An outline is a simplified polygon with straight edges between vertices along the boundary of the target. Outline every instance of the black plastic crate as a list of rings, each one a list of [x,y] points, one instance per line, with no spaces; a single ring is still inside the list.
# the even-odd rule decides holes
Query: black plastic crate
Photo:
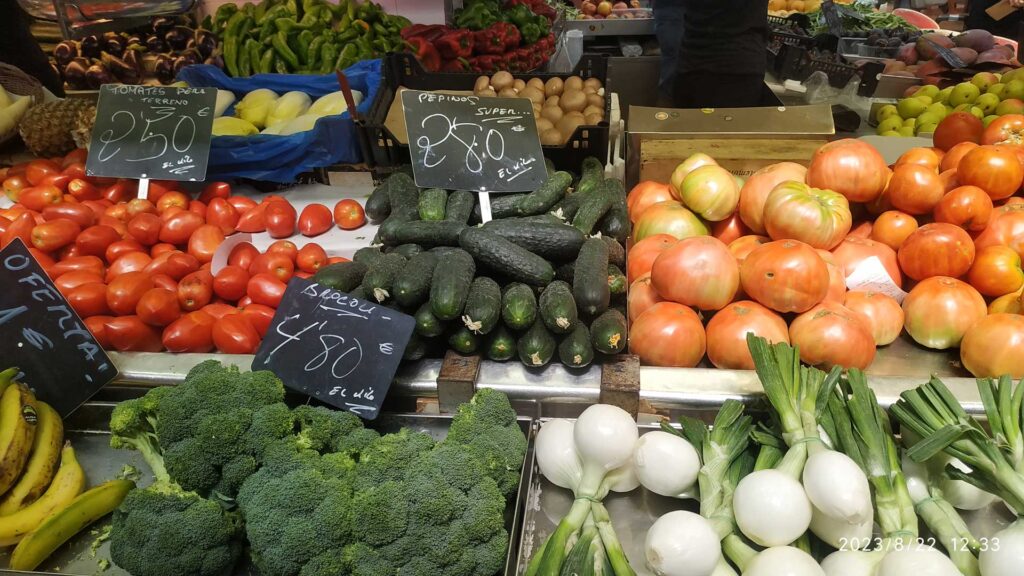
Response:
[[[481,75],[474,73],[432,73],[425,71],[411,53],[392,53],[385,59],[382,85],[378,91],[368,116],[359,120],[365,132],[365,159],[375,169],[410,164],[409,145],[400,143],[385,125],[386,118],[399,86],[416,90],[472,90],[476,79]],[[607,155],[609,137],[610,95],[608,91],[607,56],[584,54],[572,74],[538,73],[513,74],[514,78],[547,80],[554,77],[563,78],[576,75],[585,79],[598,78],[606,90],[605,119],[596,126],[580,126],[564,146],[543,146],[544,155],[552,161],[558,169],[577,171],[583,159],[588,156],[594,156],[604,161]]]
[[[770,30],[767,43],[768,69],[773,73],[777,75],[782,72],[784,61],[784,57],[788,52],[782,48],[791,46],[806,50],[810,50],[816,46],[816,40],[812,37],[800,33],[788,32],[777,30]]]
[[[812,74],[817,71],[823,72],[827,75],[830,85],[837,88],[843,88],[858,71],[857,67],[832,61],[814,58],[806,47],[783,44],[780,48],[776,63],[777,67],[776,73],[780,80],[791,80],[804,81]]]

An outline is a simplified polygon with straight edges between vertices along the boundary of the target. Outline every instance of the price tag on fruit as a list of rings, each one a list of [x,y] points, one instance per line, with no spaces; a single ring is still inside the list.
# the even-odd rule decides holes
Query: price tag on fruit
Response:
[[[310,280],[292,278],[251,366],[252,370],[268,369],[278,375],[286,386],[341,409],[350,411],[366,419],[374,419],[379,412],[414,329],[415,321],[412,317],[368,301],[358,299]]]
[[[203,181],[206,174],[216,97],[216,88],[185,88],[108,84],[101,87],[86,167],[88,175],[93,176],[191,181]]]
[[[0,252],[0,282],[5,288],[0,294],[0,355],[6,366],[15,365],[21,371],[17,379],[32,388],[38,398],[50,404],[63,416],[67,416],[116,376],[117,370],[85,324],[70,305],[20,239],[16,239]]]
[[[536,126],[531,101],[523,98],[483,98],[472,95],[456,95],[422,91],[406,90],[401,94],[409,140],[414,178],[419,187],[453,189],[495,193],[534,191],[547,178],[543,154]]]

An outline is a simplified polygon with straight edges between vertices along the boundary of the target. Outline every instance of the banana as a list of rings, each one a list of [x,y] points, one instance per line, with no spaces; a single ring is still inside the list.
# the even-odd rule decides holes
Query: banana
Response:
[[[9,569],[17,571],[32,571],[54,551],[73,536],[95,521],[110,513],[118,507],[135,484],[129,480],[120,479],[106,482],[81,494],[68,505],[52,514],[33,531],[21,540],[10,555]]]
[[[0,396],[13,381],[21,369],[16,367],[12,367],[0,372]]]
[[[31,391],[24,385],[16,383],[7,387],[0,399],[0,495],[4,494],[17,480],[30,455],[37,423],[36,400]]]
[[[59,414],[45,402],[37,401],[38,415],[38,422],[30,457],[19,480],[7,493],[0,498],[0,517],[12,514],[22,507],[36,500],[46,489],[55,474],[63,440],[63,423]]]
[[[53,481],[43,495],[33,503],[11,515],[0,516],[0,547],[14,545],[31,532],[56,511],[66,506],[80,494],[85,485],[85,474],[77,460],[74,451],[69,442],[65,442],[61,455],[61,462]]]

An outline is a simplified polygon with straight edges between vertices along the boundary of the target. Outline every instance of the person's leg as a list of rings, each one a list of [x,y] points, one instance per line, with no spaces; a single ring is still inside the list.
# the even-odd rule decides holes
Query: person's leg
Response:
[[[678,54],[683,32],[683,7],[679,5],[659,6],[660,2],[655,1],[653,12],[655,23],[655,33],[661,54],[660,61],[659,96],[670,99],[674,84],[678,61]]]
[[[698,71],[677,74],[674,93],[674,106],[680,108],[733,108],[762,106],[765,87],[763,76],[748,74],[724,74]]]
[[[50,66],[48,58],[31,34],[30,27],[30,18],[20,7],[15,0],[0,0],[0,21],[4,22],[3,31],[0,35],[0,61],[14,66],[37,79],[46,87],[57,96],[64,96],[63,83]]]

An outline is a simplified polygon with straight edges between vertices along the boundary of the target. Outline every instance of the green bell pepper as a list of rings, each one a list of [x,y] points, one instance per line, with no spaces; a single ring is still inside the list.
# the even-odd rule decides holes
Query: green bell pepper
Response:
[[[466,7],[455,16],[454,22],[456,27],[473,30],[482,30],[487,28],[498,21],[498,14],[489,4],[483,3],[476,3]],[[522,6],[524,8],[529,12],[529,8]],[[518,6],[512,8],[518,8]]]
[[[277,53],[278,59],[286,63],[287,67],[293,70],[298,69],[300,66],[298,57],[289,46],[287,35],[283,32],[279,32],[272,37],[272,45]]]
[[[523,45],[532,45],[543,36],[541,29],[537,24],[532,22],[518,27],[521,34]]]

